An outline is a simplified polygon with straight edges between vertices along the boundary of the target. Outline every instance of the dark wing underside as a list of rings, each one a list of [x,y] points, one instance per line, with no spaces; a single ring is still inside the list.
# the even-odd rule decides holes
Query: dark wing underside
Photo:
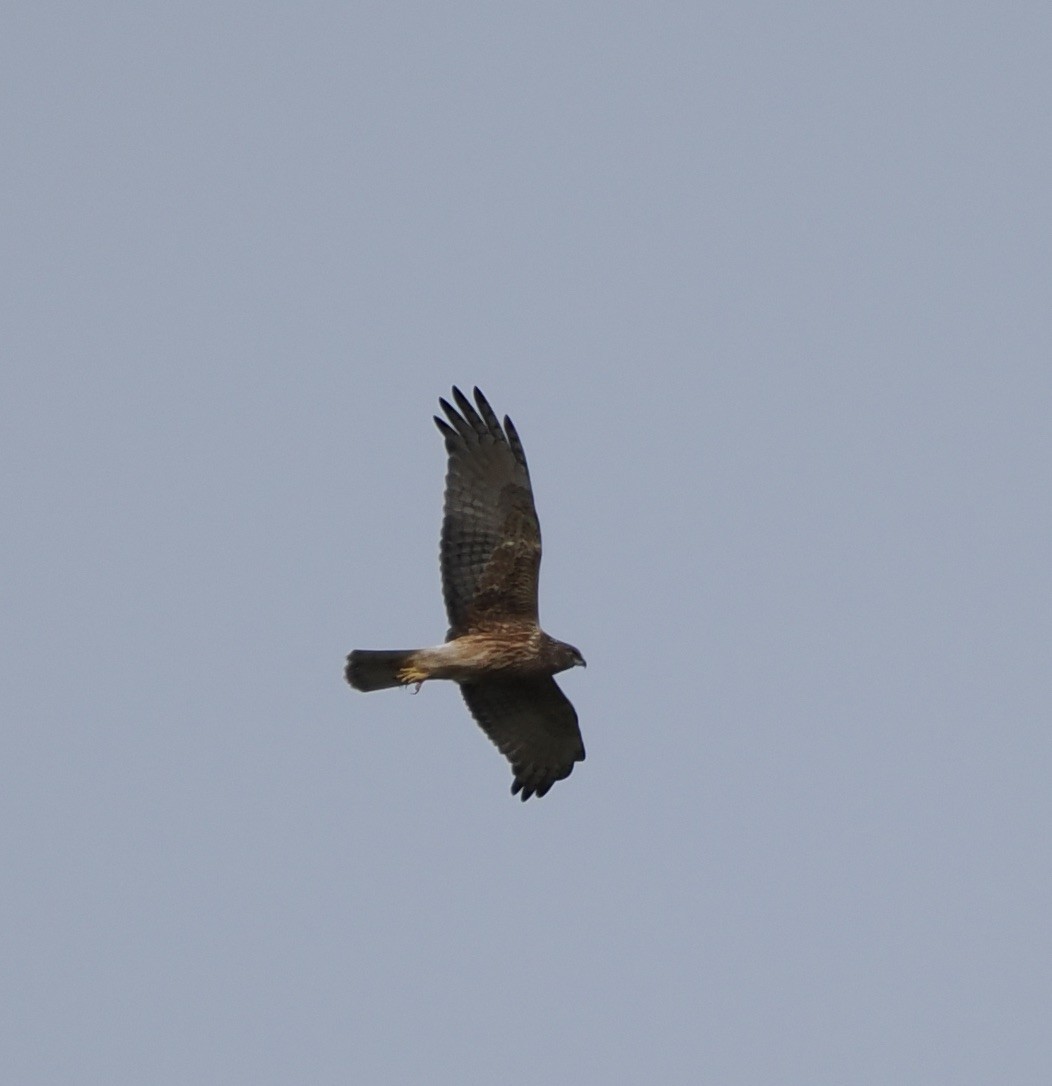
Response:
[[[457,407],[439,400],[449,421],[434,417],[444,437],[448,456],[441,545],[441,562],[443,589],[451,637],[488,626],[495,620],[515,618],[538,620],[538,579],[541,554],[540,532],[523,448],[510,418],[505,417],[503,427],[480,390],[474,388],[475,406],[456,388],[452,390]]]
[[[512,765],[514,776],[512,794],[520,793],[523,801],[533,795],[544,796],[555,782],[565,778],[572,772],[575,762],[584,760],[585,752],[574,709],[553,678],[545,676],[530,679],[494,680],[461,684],[461,691],[471,713],[479,724]]]

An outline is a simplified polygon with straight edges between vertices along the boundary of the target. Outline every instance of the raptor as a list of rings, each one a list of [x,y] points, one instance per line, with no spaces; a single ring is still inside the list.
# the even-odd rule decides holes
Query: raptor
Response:
[[[439,399],[445,418],[435,416],[448,456],[440,553],[442,585],[450,629],[441,645],[410,650],[353,650],[348,657],[344,677],[358,691],[371,691],[444,679],[456,682],[473,717],[510,763],[513,773],[512,792],[523,799],[545,795],[556,782],[567,777],[586,756],[575,710],[553,677],[558,673],[586,663],[578,649],[545,633],[539,625],[538,598],[541,538],[527,463],[520,438],[510,418],[499,419],[479,389],[474,388],[474,403],[454,386],[452,403]]]

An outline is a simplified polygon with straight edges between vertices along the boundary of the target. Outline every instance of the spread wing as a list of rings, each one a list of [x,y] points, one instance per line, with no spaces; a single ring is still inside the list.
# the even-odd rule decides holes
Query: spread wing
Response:
[[[448,458],[440,554],[444,598],[452,637],[488,626],[492,621],[519,618],[536,622],[538,614],[538,580],[541,552],[541,538],[524,451],[511,420],[505,416],[503,428],[483,394],[475,387],[475,407],[458,388],[453,389],[456,408],[443,399],[439,401],[449,421],[434,417],[444,437]]]
[[[461,684],[461,691],[471,713],[479,724],[512,765],[514,776],[512,794],[520,793],[523,801],[533,795],[544,796],[554,783],[569,776],[576,762],[585,760],[585,752],[574,709],[553,678],[547,676],[527,679],[495,680]]]

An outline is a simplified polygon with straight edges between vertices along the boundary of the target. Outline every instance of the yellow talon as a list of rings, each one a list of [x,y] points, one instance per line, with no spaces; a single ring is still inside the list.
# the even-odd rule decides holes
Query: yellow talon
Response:
[[[405,685],[415,684],[420,685],[429,677],[427,672],[417,666],[410,664],[402,668],[397,675],[399,682]]]

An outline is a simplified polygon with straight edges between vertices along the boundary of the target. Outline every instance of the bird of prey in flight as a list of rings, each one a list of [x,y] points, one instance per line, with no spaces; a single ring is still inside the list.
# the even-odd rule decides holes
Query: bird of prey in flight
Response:
[[[539,626],[538,597],[541,537],[525,455],[518,434],[507,416],[502,425],[484,395],[475,387],[474,404],[456,387],[452,389],[455,406],[443,399],[439,401],[446,418],[435,416],[448,456],[440,552],[442,583],[449,627],[444,644],[412,650],[354,650],[347,658],[345,678],[358,691],[370,691],[446,678],[457,682],[472,716],[511,764],[514,777],[512,794],[545,796],[554,783],[567,777],[586,756],[574,709],[552,676],[585,662],[577,648],[548,636]]]

